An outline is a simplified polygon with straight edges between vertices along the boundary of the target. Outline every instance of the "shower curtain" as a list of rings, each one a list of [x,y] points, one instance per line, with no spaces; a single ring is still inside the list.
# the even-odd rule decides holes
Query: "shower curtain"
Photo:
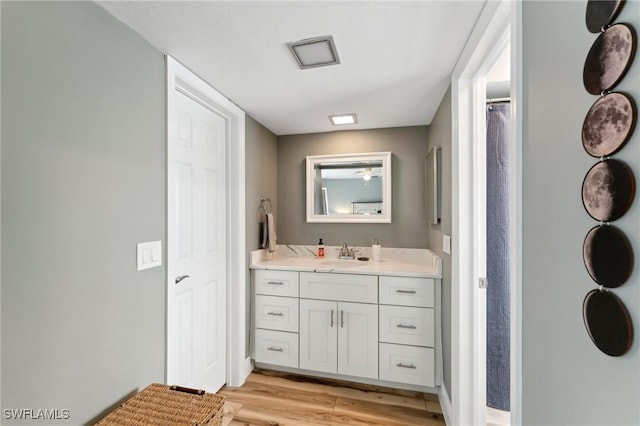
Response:
[[[486,230],[487,276],[488,281],[487,292],[487,355],[486,366],[487,388],[487,406],[501,410],[510,411],[510,299],[509,276],[509,173],[510,151],[509,135],[510,121],[510,103],[487,104],[486,174],[487,182]]]

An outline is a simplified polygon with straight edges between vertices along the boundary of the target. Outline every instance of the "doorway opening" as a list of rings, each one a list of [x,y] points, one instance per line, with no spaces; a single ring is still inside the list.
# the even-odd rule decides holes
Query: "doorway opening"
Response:
[[[226,270],[226,276],[219,285],[225,286],[226,296],[220,302],[226,304],[226,319],[221,339],[226,339],[226,356],[218,355],[226,360],[225,377],[227,385],[241,386],[253,368],[245,343],[248,326],[246,318],[246,279],[245,178],[245,112],[239,108],[192,72],[170,56],[166,56],[167,74],[167,144],[171,135],[188,136],[190,118],[177,113],[177,97],[185,95],[215,113],[224,122],[225,136],[224,140],[225,154],[219,157],[225,164],[225,175],[213,179],[214,174],[207,173],[208,183],[225,182],[226,194],[226,211],[217,214],[225,214],[227,221],[224,232],[220,236],[219,249],[225,251],[226,259],[223,266]],[[166,380],[180,376],[181,363],[178,354],[182,346],[179,340],[180,335],[190,338],[193,322],[202,318],[181,318],[176,315],[177,298],[171,299],[172,289],[180,282],[184,282],[183,275],[177,268],[178,263],[167,254],[167,328]],[[167,248],[176,242],[180,228],[167,223]],[[178,203],[167,195],[167,210],[180,211]],[[184,182],[190,182],[191,173],[185,165]],[[184,122],[184,134],[177,133],[178,123]],[[176,187],[169,187],[171,180],[168,176],[167,192],[175,192]],[[176,325],[183,327],[178,335]],[[206,232],[207,238],[213,234],[201,230],[197,232]],[[213,352],[209,351],[211,361]],[[188,201],[184,206],[190,206]],[[173,159],[167,158],[168,163]]]
[[[486,342],[486,402],[487,406],[486,421],[489,426],[508,426],[510,422],[510,288],[511,204],[510,200],[511,142],[510,134],[511,120],[510,85],[510,45],[507,45],[486,75],[486,135],[484,149],[486,158],[484,175],[486,179],[486,202],[480,206],[479,216],[485,216],[486,230],[479,238],[485,239],[485,266]]]
[[[519,189],[521,185],[521,118],[520,103],[522,63],[521,56],[521,6],[518,2],[500,1],[486,4],[452,75],[452,239],[452,366],[451,403],[453,410],[452,423],[482,425],[507,423],[504,418],[496,420],[487,416],[487,291],[485,287],[487,275],[487,154],[486,150],[487,122],[487,77],[506,49],[510,52],[508,61],[510,72],[510,125],[508,133],[512,149],[508,154],[510,167],[506,174],[509,185],[506,204],[508,250],[506,251],[509,300],[505,304],[509,307],[508,330],[508,372],[502,372],[508,377],[509,389],[506,396],[510,412],[501,411],[511,424],[520,424],[521,378],[521,322],[520,317],[521,233],[522,203]]]

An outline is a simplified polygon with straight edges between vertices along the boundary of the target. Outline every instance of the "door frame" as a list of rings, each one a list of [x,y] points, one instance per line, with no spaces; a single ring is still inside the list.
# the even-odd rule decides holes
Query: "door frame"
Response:
[[[479,263],[482,256],[478,256],[479,242],[478,233],[485,229],[476,214],[483,197],[479,196],[475,182],[484,175],[478,164],[482,152],[486,129],[484,110],[486,105],[485,76],[501,50],[509,43],[511,51],[511,103],[512,119],[511,138],[514,148],[511,153],[510,228],[510,239],[511,341],[511,425],[521,424],[522,378],[521,369],[522,349],[521,293],[522,279],[522,100],[522,2],[503,1],[486,3],[452,74],[452,239],[452,291],[451,406],[452,424],[469,425],[486,425],[486,356],[485,327],[486,291],[477,285],[483,268]]]
[[[245,315],[246,278],[247,258],[246,250],[245,191],[245,112],[188,69],[169,55],[165,55],[167,75],[167,108],[166,112],[167,124],[167,150],[170,135],[174,125],[171,119],[176,91],[181,91],[198,100],[214,110],[225,119],[227,128],[226,147],[227,199],[227,232],[226,239],[227,261],[227,328],[226,332],[227,346],[227,364],[226,381],[229,386],[240,386],[252,370],[251,359],[245,356],[245,342],[247,330]],[[166,353],[165,381],[167,380],[169,367],[168,360],[169,353],[168,338],[168,289],[173,283],[168,274],[170,261],[167,256],[166,278],[167,296],[165,336],[167,336]],[[170,239],[167,222],[167,239]],[[167,157],[165,167],[169,168]],[[165,181],[167,191],[170,189]],[[170,207],[167,202],[167,212]]]

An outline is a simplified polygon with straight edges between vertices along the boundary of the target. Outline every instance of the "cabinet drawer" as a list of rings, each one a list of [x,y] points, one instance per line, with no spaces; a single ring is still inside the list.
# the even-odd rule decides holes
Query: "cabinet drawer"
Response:
[[[385,304],[422,307],[435,307],[434,284],[434,279],[428,278],[396,277],[388,276],[380,276],[380,303]]]
[[[344,301],[366,303],[377,303],[378,285],[378,277],[369,275],[340,274],[334,273],[320,273],[300,272],[300,298],[327,300]]]
[[[256,295],[256,305],[255,309],[256,315],[255,320],[257,328],[261,328],[284,331],[294,332],[298,332],[298,299],[294,298],[273,296]]]
[[[435,386],[435,354],[433,348],[426,348],[380,343],[379,348],[379,373],[380,379],[397,382],[422,386]]]
[[[296,368],[298,368],[298,333],[293,333],[267,330],[257,329],[255,335],[255,361],[265,363]]]
[[[435,331],[434,328],[434,310],[430,308],[423,308],[390,306],[382,305],[379,307],[380,329],[380,340],[381,342],[433,347]]]
[[[264,270],[254,270],[255,290],[256,294],[283,296],[298,297],[298,272],[294,271]]]

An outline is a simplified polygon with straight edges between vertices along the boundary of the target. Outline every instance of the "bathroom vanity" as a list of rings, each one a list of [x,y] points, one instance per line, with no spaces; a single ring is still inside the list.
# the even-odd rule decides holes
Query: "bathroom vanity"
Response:
[[[337,259],[338,247],[326,247],[327,258],[317,260],[308,246],[279,246],[275,254],[260,250],[252,252],[251,261],[253,292],[253,358],[259,367],[415,390],[431,391],[441,382],[442,366],[440,315],[441,259],[427,249],[403,249],[383,248],[381,262]],[[369,248],[358,248],[359,255],[367,256]]]

